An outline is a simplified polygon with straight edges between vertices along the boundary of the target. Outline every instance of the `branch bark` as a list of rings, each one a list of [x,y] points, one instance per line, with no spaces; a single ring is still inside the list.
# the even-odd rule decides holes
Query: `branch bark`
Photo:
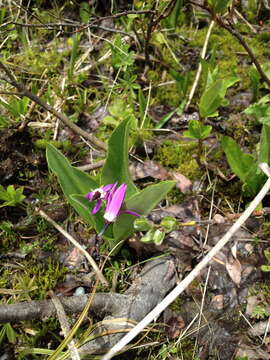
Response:
[[[154,308],[175,285],[175,269],[173,259],[168,257],[164,257],[152,261],[146,264],[141,273],[130,287],[124,294],[106,293],[98,293],[94,295],[91,310],[99,315],[105,315],[103,324],[97,328],[96,333],[104,335],[86,343],[79,350],[79,354],[98,354],[106,352],[120,340],[122,336],[122,332],[129,328],[131,323],[139,321]],[[56,315],[56,310],[52,300],[43,300],[41,301],[33,301],[7,305],[0,305],[0,323],[11,322],[17,322],[25,320],[41,319],[45,319]],[[82,295],[84,296],[59,297],[65,312],[69,314],[83,311],[84,308],[90,295]]]

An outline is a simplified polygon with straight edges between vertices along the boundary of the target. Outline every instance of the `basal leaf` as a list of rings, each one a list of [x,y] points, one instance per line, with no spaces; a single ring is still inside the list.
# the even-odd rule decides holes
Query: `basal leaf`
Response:
[[[107,157],[106,162],[102,170],[101,181],[101,185],[104,185],[112,183],[118,182],[118,185],[125,183],[127,184],[127,190],[126,197],[128,198],[138,191],[131,178],[129,173],[128,162],[128,139],[130,119],[122,121],[119,126],[115,129],[110,138],[108,142],[108,153]]]
[[[83,218],[87,221],[89,221],[89,216],[86,216],[85,208],[79,203],[70,197],[71,195],[76,194],[84,195],[99,186],[90,176],[76,168],[72,166],[64,155],[53,146],[54,145],[49,144],[46,150],[46,154],[48,165],[51,170],[58,178],[61,187],[67,199],[70,203]],[[91,222],[94,227],[95,224]]]

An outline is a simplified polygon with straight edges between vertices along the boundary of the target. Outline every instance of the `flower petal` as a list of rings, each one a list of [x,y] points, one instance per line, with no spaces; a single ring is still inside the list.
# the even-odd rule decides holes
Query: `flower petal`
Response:
[[[122,212],[128,214],[133,215],[138,217],[142,216],[141,215],[133,211],[127,209]]]
[[[93,215],[97,213],[100,209],[102,204],[102,200],[101,199],[97,199],[96,203],[94,207],[91,212]]]
[[[116,189],[114,193],[108,200],[104,215],[104,219],[108,221],[109,222],[113,222],[115,221],[117,217],[124,200],[126,192],[127,186],[126,184],[122,184],[118,189]]]

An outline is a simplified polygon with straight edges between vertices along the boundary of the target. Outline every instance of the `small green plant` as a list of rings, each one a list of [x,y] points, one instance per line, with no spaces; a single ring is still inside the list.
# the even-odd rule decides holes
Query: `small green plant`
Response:
[[[270,313],[269,313],[264,305],[258,305],[256,306],[255,306],[252,312],[251,317],[254,318],[259,319],[263,319],[270,316]]]
[[[173,217],[169,216],[165,216],[167,217],[164,217],[159,225],[155,225],[154,223],[150,221],[145,218],[139,218],[134,221],[134,229],[137,231],[142,232],[146,232],[140,239],[140,241],[147,243],[153,242],[157,245],[161,245],[165,237],[165,235],[169,233],[177,228],[177,220]]]
[[[1,204],[0,205],[0,209],[1,207],[10,206],[17,206],[17,205],[22,203],[25,198],[25,197],[23,194],[23,192],[24,188],[22,187],[15,189],[13,185],[9,185],[6,190],[1,184],[0,186],[0,200],[5,201]]]
[[[128,137],[130,124],[130,120],[126,119],[115,129],[110,138],[108,144],[108,153],[106,161],[101,173],[100,178],[94,178],[70,165],[69,161],[52,145],[48,145],[47,150],[47,159],[49,167],[58,177],[62,189],[69,202],[84,219],[90,225],[106,240],[111,250],[114,249],[114,254],[118,251],[123,241],[129,237],[134,231],[133,223],[137,215],[145,216],[158,204],[175,185],[175,181],[163,181],[159,183],[151,185],[139,191],[133,182],[129,173],[128,162]]]
[[[124,41],[120,35],[117,35],[113,44],[111,44],[112,58],[112,63],[113,67],[117,70],[121,68],[125,71],[129,66],[133,65],[135,60],[134,54],[133,50],[129,52],[129,49],[130,45],[124,42]]]
[[[26,114],[28,110],[28,106],[30,101],[30,99],[26,97],[19,98],[15,97],[11,100],[8,102],[2,98],[0,96],[0,103],[13,117],[16,122],[23,120],[24,120]],[[10,121],[9,117],[5,115],[1,115],[0,118],[0,128],[5,127],[9,125]]]
[[[266,177],[258,166],[261,163],[265,163],[270,164],[270,149],[269,145],[270,131],[270,97],[267,95],[254,104],[245,109],[244,114],[253,115],[259,122],[263,124],[260,138],[260,142],[257,148],[257,156],[253,156],[250,154],[243,152],[235,140],[227,136],[224,136],[221,141],[222,146],[229,164],[232,170],[240,179],[243,183],[243,194],[250,196],[256,195],[265,181]]]
[[[264,254],[266,258],[268,263],[267,265],[263,265],[261,266],[261,270],[265,272],[270,272],[270,251],[268,250],[264,250]]]

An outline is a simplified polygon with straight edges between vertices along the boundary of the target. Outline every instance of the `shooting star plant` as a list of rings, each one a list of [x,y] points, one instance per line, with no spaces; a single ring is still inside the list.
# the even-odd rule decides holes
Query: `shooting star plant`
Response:
[[[129,147],[128,138],[130,121],[128,119],[121,122],[113,132],[108,142],[108,149],[107,158],[104,166],[98,179],[90,176],[71,165],[67,159],[52,145],[48,145],[47,150],[47,159],[49,167],[57,176],[61,187],[67,199],[83,219],[91,226],[108,242],[110,249],[114,249],[113,254],[116,254],[124,240],[131,236],[134,231],[133,222],[140,216],[147,216],[175,185],[175,181],[162,181],[156,184],[150,185],[141,190],[138,189],[133,182],[129,173],[129,159],[128,155]]]

